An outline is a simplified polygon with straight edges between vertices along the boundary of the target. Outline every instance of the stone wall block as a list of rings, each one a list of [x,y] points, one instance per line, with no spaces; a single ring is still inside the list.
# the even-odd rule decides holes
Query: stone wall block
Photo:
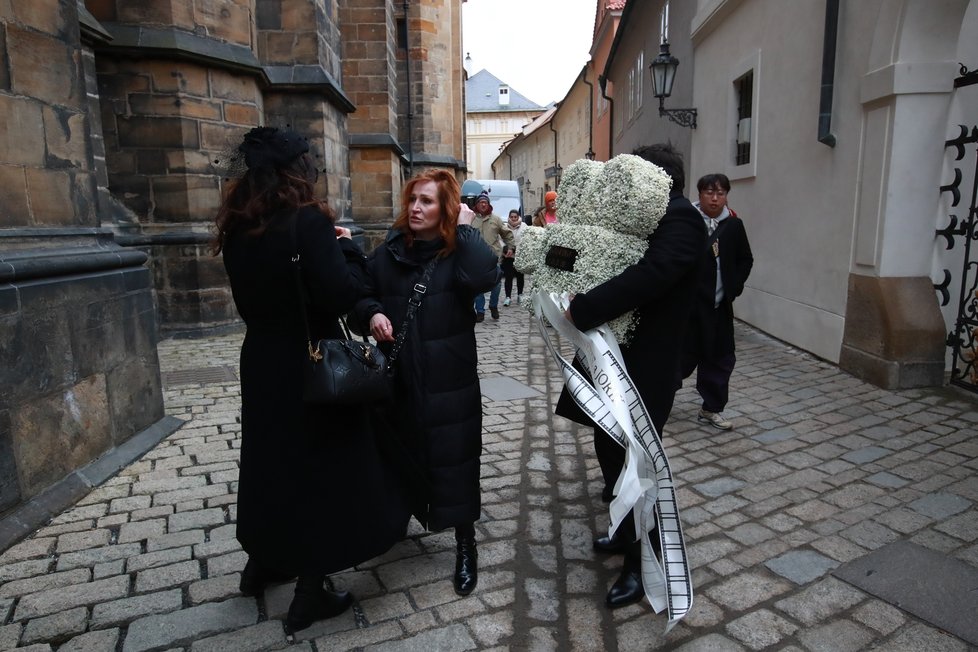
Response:
[[[209,75],[211,97],[235,101],[250,102],[260,105],[261,101],[261,93],[258,88],[256,78],[249,76],[235,75],[226,71],[212,70]]]
[[[280,28],[287,31],[300,31],[313,29],[316,25],[317,21],[317,14],[315,2],[291,2],[289,3],[280,3]]]
[[[85,114],[46,106],[43,110],[43,124],[47,149],[47,157],[46,162],[48,167],[73,167],[84,168],[88,166],[89,145],[88,140],[89,126]]]
[[[168,173],[168,151],[159,149],[144,149],[135,152],[136,166],[136,171],[142,175],[162,175]]]
[[[115,174],[110,177],[110,190],[128,209],[141,216],[148,215],[151,206],[150,181],[146,176],[131,174]],[[135,170],[135,155],[129,155],[133,162],[133,170]],[[116,155],[112,155],[113,160]]]
[[[30,2],[12,2],[14,20],[31,28],[57,38],[67,40],[70,34],[69,25],[69,20],[74,20],[78,14],[70,6],[56,0],[37,0]]]
[[[72,354],[75,370],[79,377],[91,376],[106,368],[111,368],[123,362],[130,353],[125,346],[125,312],[124,298],[118,295],[113,295],[106,299],[95,301],[86,305],[81,305],[67,316],[70,325]]]
[[[257,107],[251,104],[229,103],[225,102],[223,110],[224,120],[230,123],[249,126],[256,126],[260,121],[261,115]]]
[[[219,124],[220,123],[200,123],[201,149],[219,153],[227,151],[238,145],[247,129],[243,126]]]
[[[130,109],[136,114],[142,116],[162,116],[169,117],[180,116],[188,118],[211,120],[221,120],[221,107],[211,102],[185,96],[133,94],[129,96]]]
[[[352,24],[356,25],[372,23],[387,24],[387,12],[384,3],[379,3],[374,7],[350,7],[344,10],[342,21],[345,24]]]
[[[80,60],[75,57],[76,51],[58,39],[38,33],[24,30],[7,23],[7,51],[9,59],[12,91],[16,94],[38,99],[48,103],[81,108],[84,102]]]
[[[169,150],[164,152],[166,169],[171,173],[182,173],[205,174],[214,173],[213,161],[215,157],[211,156],[207,152],[186,150]]]
[[[202,246],[197,263],[197,279],[200,286],[206,288],[220,287],[228,284],[228,280],[227,273],[224,267],[222,256],[211,256]]]
[[[93,15],[97,20],[104,21],[114,22],[118,20],[117,16],[115,0],[85,0],[86,7]]]
[[[26,226],[30,222],[29,218],[27,186],[25,168],[18,166],[0,165],[0,228],[5,228],[21,226]]]
[[[22,492],[33,495],[62,478],[68,473],[94,459],[111,445],[108,413],[103,408],[108,401],[104,376],[96,375],[84,379],[61,392],[38,397],[29,403],[12,410],[12,440],[21,480]]]
[[[382,23],[362,23],[356,25],[356,38],[361,41],[369,42],[374,41],[381,41],[386,43],[388,37],[387,32],[387,25],[385,21]]]
[[[26,172],[28,193],[34,222],[38,224],[65,225],[75,223],[74,184],[71,172],[64,170],[57,170],[28,168]]]
[[[114,100],[125,100],[130,93],[147,93],[152,91],[151,77],[143,71],[133,72],[118,72],[106,69],[108,65],[103,61],[104,57],[96,57],[99,93],[101,101]]]
[[[155,221],[172,222],[190,222],[210,220],[216,212],[220,201],[218,179],[213,176],[189,175],[171,175],[154,178],[152,182],[154,202],[153,217]]]
[[[0,95],[0,127],[0,162],[11,164],[17,164],[41,167],[44,163],[44,148],[38,145],[44,141],[42,113],[43,104],[26,99]]]
[[[281,0],[256,0],[256,25],[257,29],[274,30],[281,29]]]
[[[172,93],[179,92],[200,97],[205,97],[209,95],[208,71],[204,67],[185,62],[181,62],[178,66],[172,62],[164,61],[145,62],[144,70],[149,76],[151,83],[152,91],[160,93]]]
[[[0,409],[0,514],[19,502],[21,495],[19,485],[19,477],[13,455],[11,426],[9,410]]]
[[[106,372],[106,388],[111,424],[111,435],[114,445],[119,445],[125,441],[133,434],[153,424],[164,416],[164,407],[162,395],[162,386],[156,349],[141,351],[139,356],[131,356],[120,364],[114,366]],[[139,322],[126,322],[125,328],[132,329],[139,327]]]
[[[162,324],[181,326],[201,323],[201,315],[198,292],[191,292],[159,291],[157,296],[159,317]]]
[[[208,34],[218,39],[245,46],[252,46],[252,23],[251,2],[239,0],[228,1],[194,2],[194,10],[195,30],[201,27],[205,28]],[[291,5],[300,3],[290,2],[285,4]]]
[[[131,24],[145,24],[170,25],[174,23],[171,2],[167,1],[147,2],[143,0],[117,0],[116,4],[117,18],[119,22]],[[185,28],[190,25],[181,25]]]
[[[228,289],[220,287],[200,290],[199,296],[200,307],[199,312],[200,318],[203,323],[230,323],[238,320],[238,315],[233,305],[233,301]]]
[[[259,35],[259,48],[260,58],[263,63],[273,65],[307,64],[319,62],[319,44],[318,37],[314,32],[300,33],[266,32]]]
[[[196,121],[183,118],[135,116],[131,117],[117,116],[119,146],[132,148],[149,147],[196,149],[200,148],[200,140]]]

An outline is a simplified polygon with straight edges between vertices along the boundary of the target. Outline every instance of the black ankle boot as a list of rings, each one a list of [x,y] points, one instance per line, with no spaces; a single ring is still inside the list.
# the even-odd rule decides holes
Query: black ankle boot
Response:
[[[245,567],[242,572],[239,586],[241,594],[249,597],[261,594],[265,589],[269,585],[287,582],[296,576],[285,573],[277,572],[266,569],[249,557]]]
[[[595,551],[607,554],[622,554],[627,548],[629,543],[620,526],[613,536],[604,535],[593,540],[593,547]]]
[[[312,584],[301,577],[297,583],[293,600],[290,605],[286,621],[286,625],[289,631],[295,632],[309,627],[313,622],[337,616],[347,610],[353,604],[353,597],[348,591],[329,591],[322,587],[322,583]]]
[[[454,589],[457,594],[463,596],[468,595],[475,589],[478,579],[477,563],[478,555],[474,536],[467,536],[457,540],[457,546],[456,565],[454,577]]]

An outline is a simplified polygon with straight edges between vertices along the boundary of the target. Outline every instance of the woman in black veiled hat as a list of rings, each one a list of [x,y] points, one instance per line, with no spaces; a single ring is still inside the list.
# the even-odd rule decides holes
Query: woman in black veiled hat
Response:
[[[361,292],[364,257],[346,229],[334,225],[331,208],[313,194],[318,174],[308,154],[308,141],[293,131],[262,127],[250,130],[236,153],[246,168],[242,177],[231,182],[218,213],[214,253],[222,252],[236,308],[248,327],[240,357],[242,424],[236,536],[249,557],[241,578],[241,593],[256,596],[268,585],[298,577],[286,624],[292,632],[306,627],[316,620],[340,614],[353,603],[349,592],[326,590],[326,574],[346,569],[382,553],[403,537],[409,514],[381,466],[365,407],[360,406],[324,407],[306,405],[302,400],[302,364],[308,355],[305,325],[299,303],[305,299],[311,338],[342,338],[338,317],[351,309]],[[297,255],[306,298],[299,293],[293,260]]]

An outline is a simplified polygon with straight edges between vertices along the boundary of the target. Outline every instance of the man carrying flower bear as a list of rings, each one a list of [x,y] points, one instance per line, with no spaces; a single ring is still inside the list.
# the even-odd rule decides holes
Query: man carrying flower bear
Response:
[[[601,197],[601,220],[618,224],[623,234],[614,234],[612,242],[628,241],[635,252],[622,252],[618,258],[629,262],[600,277],[606,279],[584,291],[576,291],[564,315],[581,332],[606,324],[619,340],[624,366],[646,408],[652,424],[660,435],[672,408],[675,392],[682,385],[678,365],[704,259],[707,233],[702,217],[683,194],[685,179],[681,155],[666,143],[637,148],[631,157],[622,155],[605,164],[604,189],[593,192]],[[601,553],[625,553],[622,571],[606,596],[607,606],[614,608],[638,602],[645,595],[639,544],[635,539],[634,515],[630,511],[612,537],[604,536],[594,540],[594,548]],[[626,460],[625,449],[595,426],[594,444],[605,485],[602,497],[608,503]],[[596,208],[573,204],[588,201],[587,193],[572,194],[566,190],[567,170],[558,207],[564,225],[573,213],[586,214]],[[579,407],[565,387],[554,412],[585,425],[595,425],[593,420]],[[647,161],[659,166],[658,177],[636,184],[627,174],[628,165],[639,168]],[[592,268],[603,267],[600,261],[581,266],[579,258],[589,256],[590,243],[578,249],[576,271],[568,276],[576,282]],[[534,281],[546,291],[547,278],[554,278],[553,270],[538,264]],[[608,182],[607,171],[616,165],[625,170],[625,183]],[[546,265],[562,265],[556,256],[567,249],[550,246]],[[642,199],[645,188],[653,182],[661,184],[650,201]],[[629,222],[651,221],[651,228],[642,231],[629,227]],[[653,553],[663,559],[658,536],[650,536]],[[557,230],[539,231],[552,244]],[[582,170],[599,163],[589,161],[578,161]],[[517,268],[535,265],[521,260],[517,251]],[[622,191],[628,181],[635,185]],[[578,359],[573,367],[581,369]],[[626,235],[641,232],[642,236]]]

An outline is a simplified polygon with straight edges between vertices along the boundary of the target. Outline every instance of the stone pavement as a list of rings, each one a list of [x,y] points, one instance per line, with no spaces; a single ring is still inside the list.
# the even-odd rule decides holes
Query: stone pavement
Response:
[[[516,305],[502,309],[502,319],[478,324],[484,399],[483,517],[478,525],[481,579],[473,595],[460,599],[452,590],[453,534],[423,532],[414,525],[408,538],[380,559],[333,576],[334,586],[354,591],[355,609],[301,632],[290,646],[282,626],[292,587],[276,587],[260,599],[241,597],[236,586],[246,558],[234,538],[240,400],[235,372],[241,335],[161,342],[167,413],[187,421],[178,431],[26,539],[0,554],[0,649],[71,652],[326,650],[685,650],[969,650],[971,643],[833,576],[833,570],[898,541],[910,541],[978,573],[978,397],[951,390],[882,391],[741,324],[737,331],[739,363],[733,378],[730,410],[736,430],[722,433],[694,420],[698,406],[690,381],[678,396],[664,439],[676,478],[695,590],[693,611],[666,636],[664,619],[645,603],[610,612],[602,601],[621,560],[594,554],[590,541],[608,522],[590,432],[551,414],[561,384],[535,324]],[[958,606],[963,618],[978,618],[978,591]]]

